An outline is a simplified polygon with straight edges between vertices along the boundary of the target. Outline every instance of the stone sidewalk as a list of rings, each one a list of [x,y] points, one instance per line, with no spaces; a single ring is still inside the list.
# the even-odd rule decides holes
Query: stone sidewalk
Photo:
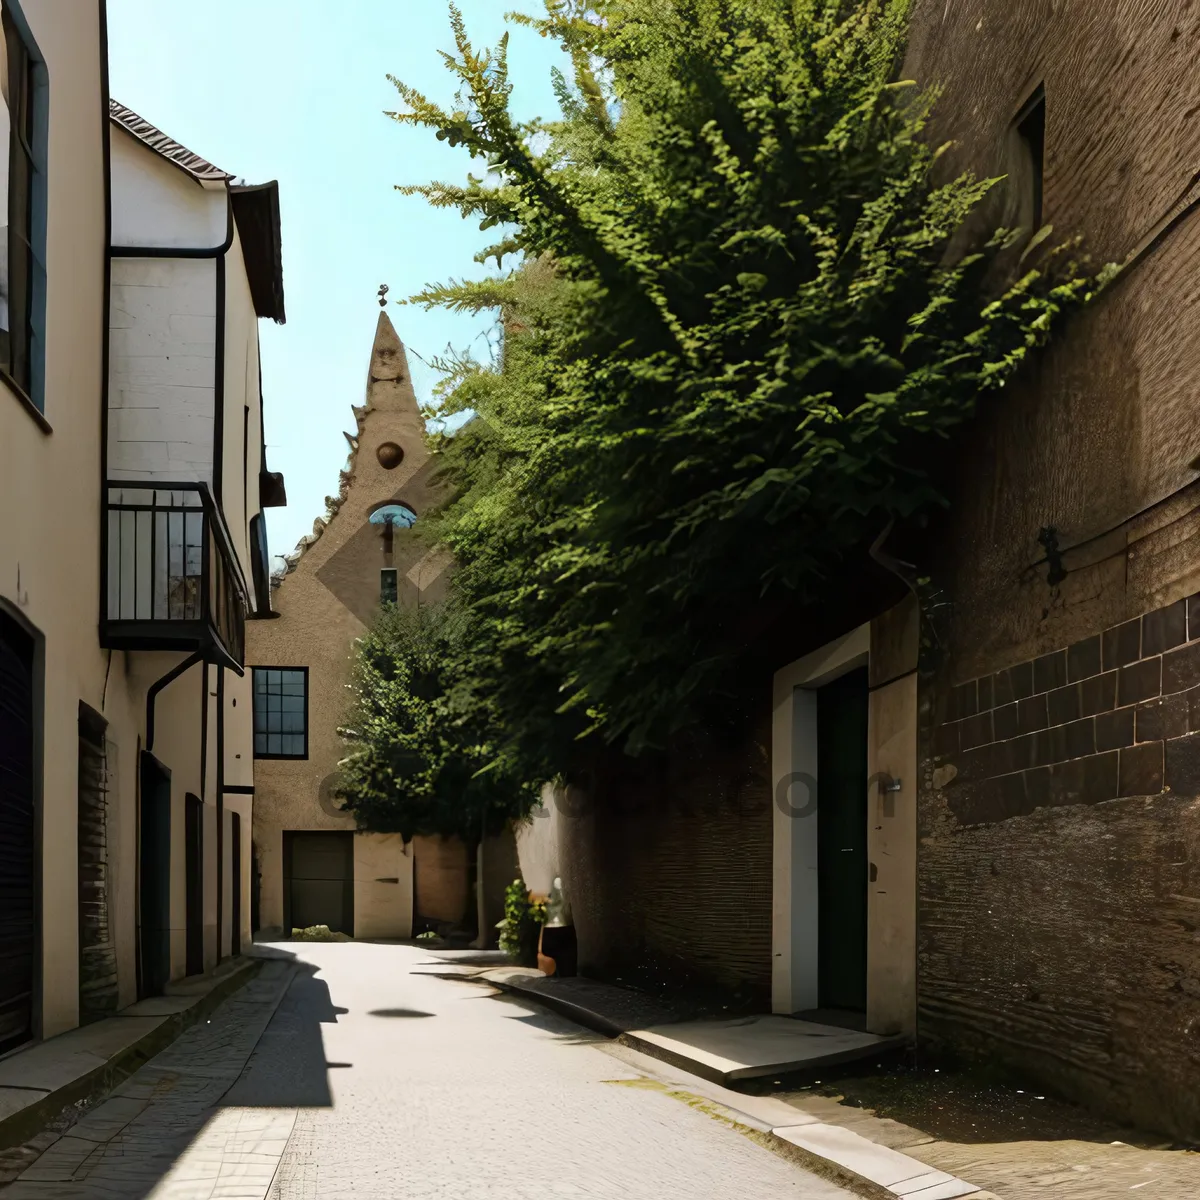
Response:
[[[1112,1125],[1073,1106],[1059,1104],[1038,1093],[988,1087],[943,1072],[940,1085],[928,1074],[923,1095],[915,1099],[901,1072],[840,1076],[844,1068],[829,1066],[823,1083],[798,1089],[794,1080],[766,1078],[751,1086],[757,1098],[730,1092],[721,1101],[729,1113],[754,1113],[765,1100],[775,1106],[762,1112],[781,1125],[789,1120],[782,1104],[817,1122],[855,1134],[880,1147],[902,1153],[948,1175],[965,1178],[1004,1200],[1112,1200],[1132,1194],[1157,1200],[1196,1200],[1200,1195],[1200,1152],[1170,1145],[1165,1139]],[[585,979],[550,979],[525,970],[463,965],[452,970],[519,992],[620,1042],[611,1052],[655,1050],[631,1035],[644,1023],[688,1020],[650,996]],[[637,1058],[645,1071],[678,1089],[696,1090],[701,1084]],[[437,955],[453,964],[455,955]]]
[[[11,1182],[3,1192],[4,1200],[125,1200],[132,1198],[227,1200],[266,1193],[294,1120],[294,1110],[279,1115],[268,1110],[214,1117],[214,1107],[238,1078],[297,970],[289,960],[268,960],[258,975],[217,1009],[207,1021],[193,1026],[65,1131],[44,1133],[4,1156],[3,1167]],[[257,1182],[263,1184],[260,1194],[246,1191]]]
[[[197,1021],[205,1017],[258,970],[258,963],[246,958],[228,959],[213,973],[168,984],[168,993],[137,1002],[109,1017],[19,1049],[0,1061],[0,1181],[4,1180],[3,1152],[49,1127],[63,1126],[96,1096],[106,1094]]]

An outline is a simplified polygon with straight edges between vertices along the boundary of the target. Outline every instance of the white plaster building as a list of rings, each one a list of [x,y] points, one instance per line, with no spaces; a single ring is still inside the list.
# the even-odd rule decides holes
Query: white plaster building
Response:
[[[105,419],[107,517],[102,532],[106,573],[101,639],[105,646],[124,651],[130,670],[147,692],[146,728],[140,773],[139,966],[142,991],[155,991],[166,979],[209,969],[249,938],[250,814],[253,780],[251,693],[243,672],[245,619],[271,611],[263,507],[284,502],[281,478],[265,470],[257,320],[284,321],[278,185],[244,186],[125,107],[111,103],[112,224],[109,371]]]

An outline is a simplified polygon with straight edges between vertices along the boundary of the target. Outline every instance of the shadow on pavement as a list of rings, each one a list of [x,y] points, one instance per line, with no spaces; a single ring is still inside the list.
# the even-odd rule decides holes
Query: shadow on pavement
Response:
[[[346,1065],[327,1063],[321,1025],[335,1023],[347,1010],[333,1005],[327,983],[316,977],[317,968],[300,962],[297,974],[253,1052],[243,1073],[221,1102],[221,1107],[328,1107],[333,1104],[327,1074],[328,1067]]]

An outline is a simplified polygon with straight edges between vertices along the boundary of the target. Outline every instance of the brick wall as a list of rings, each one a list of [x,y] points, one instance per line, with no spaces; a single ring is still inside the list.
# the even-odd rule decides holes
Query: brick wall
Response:
[[[772,829],[769,760],[769,714],[764,712],[749,735],[731,745],[699,732],[673,748],[666,760],[655,765],[618,763],[602,773],[591,795],[575,791],[558,815],[560,866],[568,884],[580,949],[581,972],[678,992],[726,993],[760,1009],[769,1003],[771,968]]]
[[[1151,796],[1166,792],[1200,794],[1200,710],[1200,594],[1123,623],[1070,646],[959,685],[948,694],[945,718],[934,733],[934,754],[939,763],[945,759],[950,811],[963,826],[994,822],[1052,805],[1093,804],[1121,797]]]
[[[918,949],[919,1035],[924,1045],[1004,1068],[1019,1081],[1063,1093],[1124,1121],[1194,1140],[1200,1133],[1200,1096],[1195,1085],[1200,1039],[1200,595],[1192,595],[1052,651],[953,686],[935,675],[924,680],[925,729],[920,817]]]

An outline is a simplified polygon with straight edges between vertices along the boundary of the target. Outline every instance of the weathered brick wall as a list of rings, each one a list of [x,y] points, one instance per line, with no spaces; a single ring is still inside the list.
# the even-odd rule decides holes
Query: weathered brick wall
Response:
[[[587,974],[680,991],[692,988],[736,993],[748,1003],[764,1007],[769,1001],[771,964],[772,828],[769,761],[769,714],[764,711],[752,734],[731,746],[699,733],[673,748],[667,763],[652,771],[642,767],[605,771],[589,795],[573,788],[559,809],[559,850],[564,878],[570,880],[571,900],[580,949],[580,969]]]
[[[979,1056],[1125,1118],[1191,1137],[1200,1136],[1200,781],[1200,617],[1189,598],[1200,592],[1200,492],[1195,469],[1200,341],[1186,315],[1200,299],[1200,214],[1188,221],[1065,331],[1034,368],[986,409],[959,446],[952,510],[929,544],[935,582],[945,600],[923,674],[918,927],[920,1035],[926,1043]],[[1200,77],[1195,70],[1200,11],[1193,3],[1066,0],[917,0],[907,73],[943,88],[932,136],[957,142],[947,163],[991,175],[1001,168],[1009,126],[1026,95],[1043,82],[1047,100],[1045,215],[1059,235],[1080,234],[1098,260],[1123,259],[1172,211],[1200,161]],[[1038,533],[1050,527],[1058,549],[1048,563]]]

